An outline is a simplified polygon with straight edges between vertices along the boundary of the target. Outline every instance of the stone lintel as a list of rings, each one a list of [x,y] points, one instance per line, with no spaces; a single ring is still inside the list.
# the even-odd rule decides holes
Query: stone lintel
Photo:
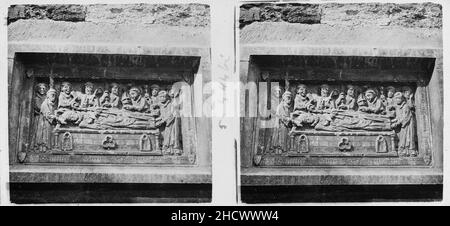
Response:
[[[8,58],[13,59],[15,54],[20,52],[35,53],[72,53],[95,54],[117,54],[140,55],[155,55],[178,56],[197,56],[209,58],[209,48],[204,47],[186,46],[163,46],[141,45],[121,43],[112,44],[110,43],[70,43],[58,42],[54,43],[48,42],[38,42],[20,41],[16,42],[14,41],[8,43]]]
[[[326,56],[351,56],[374,57],[410,57],[433,58],[440,58],[443,54],[443,49],[441,48],[388,48],[364,46],[347,46],[337,45],[333,46],[319,45],[294,45],[288,46],[269,44],[246,44],[241,46],[240,59],[241,62],[247,62],[250,60],[250,56],[255,55],[303,55]]]

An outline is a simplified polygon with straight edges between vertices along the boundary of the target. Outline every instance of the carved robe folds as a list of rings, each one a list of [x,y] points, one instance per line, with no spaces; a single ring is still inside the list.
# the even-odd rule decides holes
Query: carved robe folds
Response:
[[[42,104],[40,109],[41,115],[41,117],[38,117],[37,120],[36,141],[35,140],[36,145],[45,147],[46,148],[51,148],[53,145],[53,141],[52,137],[53,133],[53,127],[55,120],[54,112],[55,108],[54,103],[52,103],[46,99]]]
[[[34,98],[34,118],[32,126],[33,131],[38,131],[39,129],[39,124],[43,117],[44,117],[41,113],[41,108],[42,104],[45,100],[45,95],[36,94],[36,95]],[[34,148],[38,146],[38,144],[36,138],[36,133],[32,133],[31,142],[32,142],[31,147]]]
[[[399,140],[398,143],[398,149],[399,155],[406,156],[417,156],[417,149],[415,139],[416,134],[415,123],[415,118],[413,112],[413,108],[414,108],[412,104],[408,102],[405,102],[401,105],[396,107],[395,111],[396,117],[394,120],[394,125],[398,125],[399,128],[396,128],[400,131],[397,134]]]
[[[276,113],[276,117],[272,138],[272,149],[276,151],[275,152],[279,154],[284,150],[289,150],[289,133],[291,125],[290,114],[291,108],[290,110],[290,105],[287,104],[283,102],[278,105]]]
[[[166,103],[160,105],[161,121],[164,125],[162,134],[163,136],[163,148],[167,152],[172,154],[172,151],[175,151],[176,154],[181,154],[182,145],[181,142],[181,122],[179,104],[177,101],[169,101]]]

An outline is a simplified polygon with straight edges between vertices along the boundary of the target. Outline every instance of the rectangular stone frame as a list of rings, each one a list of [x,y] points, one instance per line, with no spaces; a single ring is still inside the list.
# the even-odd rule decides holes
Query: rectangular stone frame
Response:
[[[248,44],[241,47],[240,66],[240,81],[245,84],[249,81],[256,81],[255,68],[251,61],[251,56],[265,55],[280,56],[284,55],[289,56],[303,55],[308,56],[357,56],[380,57],[412,57],[435,58],[435,66],[430,80],[427,86],[419,87],[416,93],[416,101],[423,101],[429,104],[417,109],[417,115],[423,116],[417,126],[419,131],[425,131],[429,136],[419,136],[419,151],[424,152],[425,156],[421,156],[426,161],[429,156],[432,160],[427,164],[408,164],[392,166],[387,165],[381,166],[313,166],[315,165],[290,167],[284,166],[257,167],[254,162],[257,139],[257,132],[251,132],[258,126],[258,117],[241,117],[241,146],[240,150],[241,160],[241,186],[250,186],[293,185],[328,185],[351,184],[359,185],[366,184],[442,184],[443,137],[442,114],[443,93],[442,80],[442,49],[401,49],[383,48],[329,46],[325,47],[313,46],[287,46]],[[241,100],[246,100],[241,105],[241,114],[248,110],[247,99],[257,99],[258,93],[245,93],[241,92]]]
[[[22,87],[24,76],[14,76],[24,74],[24,68],[20,61],[15,61],[16,53],[52,53],[111,54],[189,56],[201,57],[198,72],[202,79],[196,82],[206,83],[210,81],[210,53],[209,48],[180,46],[166,47],[139,45],[83,43],[39,43],[14,41],[9,43],[8,55],[9,115],[9,129],[10,183],[62,183],[66,182],[79,183],[100,183],[104,182],[131,183],[211,183],[211,171],[210,134],[211,120],[205,117],[194,117],[196,141],[195,147],[196,159],[194,165],[156,165],[146,164],[135,168],[136,164],[130,164],[119,166],[112,161],[109,165],[104,163],[86,165],[61,163],[49,164],[32,163],[22,164],[18,162],[18,154],[24,146],[20,141],[26,140],[24,136],[28,133],[28,127],[22,125],[29,125],[29,117],[20,114],[25,109],[31,107],[31,98],[23,98],[33,94],[29,92],[21,92],[21,90],[32,90],[31,87]],[[193,95],[202,95],[200,92]]]

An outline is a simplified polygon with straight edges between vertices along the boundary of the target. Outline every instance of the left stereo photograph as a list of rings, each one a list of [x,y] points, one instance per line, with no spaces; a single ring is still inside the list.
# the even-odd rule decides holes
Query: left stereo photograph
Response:
[[[203,103],[207,96],[202,94],[203,86],[211,81],[210,54],[210,6],[203,4],[135,4],[103,5],[10,5],[8,13],[8,117],[9,121],[10,197],[12,203],[192,203],[211,202],[211,119]]]

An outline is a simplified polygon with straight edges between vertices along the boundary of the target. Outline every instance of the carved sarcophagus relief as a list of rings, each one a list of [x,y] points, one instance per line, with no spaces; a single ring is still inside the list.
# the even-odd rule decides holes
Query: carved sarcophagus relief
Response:
[[[431,164],[430,138],[430,114],[427,85],[434,67],[434,60],[421,58],[356,57],[334,56],[251,56],[248,75],[249,84],[256,81],[259,85],[257,91],[259,116],[245,118],[243,129],[253,127],[253,143],[249,144],[249,139],[245,139],[242,147],[252,147],[253,166],[261,167],[282,166],[415,166]],[[246,93],[247,97],[255,94],[248,85]],[[250,107],[252,98],[248,97],[246,104]]]
[[[29,123],[28,130],[22,132],[27,134],[21,149],[19,161],[25,163],[127,164],[188,165],[196,164],[196,143],[195,120],[192,114],[194,76],[199,66],[199,57],[102,55],[82,54],[47,54],[21,54],[18,58],[26,75],[23,81],[25,97],[32,107],[24,105],[20,114],[30,114],[20,124]]]

